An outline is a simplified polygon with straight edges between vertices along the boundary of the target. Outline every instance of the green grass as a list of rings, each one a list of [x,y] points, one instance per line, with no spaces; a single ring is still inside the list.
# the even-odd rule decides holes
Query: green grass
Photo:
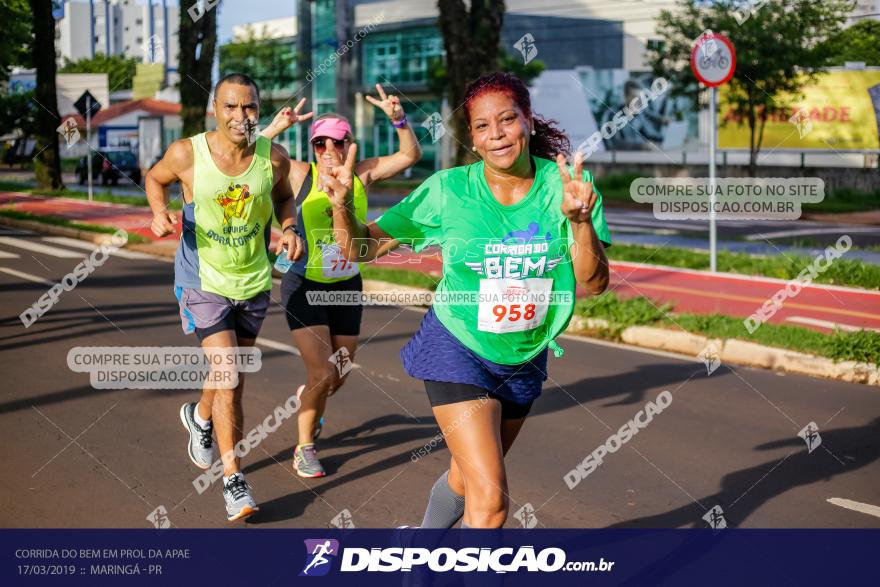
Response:
[[[642,296],[623,299],[610,292],[600,296],[578,299],[575,305],[575,315],[586,318],[603,319],[609,323],[608,328],[594,328],[589,331],[592,335],[619,341],[621,332],[627,327],[640,325],[672,328],[703,335],[711,338],[738,339],[775,347],[827,357],[837,361],[850,360],[880,364],[880,333],[869,331],[848,332],[838,331],[828,334],[800,327],[765,323],[751,335],[745,328],[742,318],[713,314],[707,315],[687,313],[671,314],[669,304],[658,305]],[[366,264],[361,266],[363,277],[404,285],[435,289],[438,278],[413,271],[376,267]]]
[[[14,191],[50,197],[64,197],[83,200],[88,200],[88,193],[67,189],[53,190],[43,190],[20,183],[16,182],[0,181],[0,191]],[[149,205],[146,197],[132,197],[115,195],[108,189],[102,192],[93,191],[93,201],[148,207]],[[169,201],[168,208],[172,210],[180,210],[182,206],[181,201],[175,198]]]
[[[813,262],[813,258],[801,256],[783,255],[769,257],[723,251],[718,251],[718,271],[750,275],[757,275],[788,280],[795,277]],[[645,263],[700,270],[709,270],[709,253],[674,247],[653,247],[638,245],[614,244],[607,252],[608,257],[613,260]],[[828,269],[817,275],[814,281],[818,283],[853,286],[869,289],[880,289],[880,266],[867,263],[858,259],[847,259],[845,255],[835,260]]]
[[[60,226],[91,232],[110,234],[115,233],[118,229],[113,227],[86,223],[82,223],[71,221],[61,218],[50,216],[38,215],[21,211],[4,209],[0,209],[0,216],[22,220],[38,222],[49,225]],[[128,233],[128,243],[148,243],[153,241],[140,235],[132,233]]]
[[[437,284],[440,280],[440,276],[434,276],[415,271],[397,269],[393,269],[367,264],[361,264],[361,273],[364,278],[391,282],[401,285],[424,288],[432,291],[436,289]]]
[[[667,304],[659,306],[644,297],[638,297],[622,300],[613,294],[606,294],[576,300],[574,313],[581,317],[607,320],[610,324],[609,331],[613,338],[618,337],[621,331],[627,327],[637,325],[647,325],[661,321],[670,310],[671,306]]]
[[[803,212],[816,214],[829,213],[845,213],[880,209],[880,187],[871,192],[865,192],[849,188],[841,188],[828,192],[822,202],[815,204],[806,204],[802,206]]]
[[[640,325],[659,326],[683,330],[712,338],[737,339],[779,348],[814,354],[839,361],[850,360],[880,364],[880,333],[869,331],[845,332],[840,330],[828,334],[800,327],[765,323],[751,335],[745,328],[742,318],[713,314],[708,315],[687,313],[669,314],[669,305],[657,306],[645,297],[622,299],[610,292],[597,297],[577,300],[574,314],[585,317],[605,319],[610,323],[608,328],[594,333],[618,340],[623,329],[629,326]]]
[[[880,188],[869,192],[848,188],[840,188],[828,192],[822,202],[815,204],[805,204],[802,208],[803,212],[812,214],[857,212],[880,209]],[[596,178],[596,185],[605,200],[614,203],[625,203],[634,207],[642,207],[646,209],[651,209],[651,204],[640,204],[633,201],[630,195],[630,185],[636,179],[646,175],[637,173],[624,173]]]

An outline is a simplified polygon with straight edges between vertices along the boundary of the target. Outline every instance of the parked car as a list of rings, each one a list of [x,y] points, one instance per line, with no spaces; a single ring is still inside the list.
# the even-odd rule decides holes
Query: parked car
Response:
[[[136,155],[127,149],[103,149],[92,152],[92,180],[100,178],[102,185],[116,185],[121,177],[126,177],[134,183],[139,185],[141,181],[141,174]],[[79,184],[87,184],[87,156],[83,156],[78,163],[75,171]]]

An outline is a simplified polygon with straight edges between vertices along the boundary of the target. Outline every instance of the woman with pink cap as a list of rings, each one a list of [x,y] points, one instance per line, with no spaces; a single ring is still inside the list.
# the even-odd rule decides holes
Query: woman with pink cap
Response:
[[[316,118],[311,127],[310,140],[315,156],[315,163],[292,161],[289,178],[296,199],[298,222],[307,251],[285,274],[282,281],[282,298],[288,323],[307,370],[307,382],[297,390],[303,405],[298,414],[298,441],[294,451],[294,468],[300,477],[321,477],[326,474],[317,457],[314,443],[321,431],[327,398],[341,387],[354,359],[362,314],[362,305],[320,305],[310,302],[309,296],[320,297],[322,292],[351,292],[351,297],[360,296],[362,283],[357,264],[347,260],[337,245],[332,223],[332,203],[318,181],[319,176],[342,164],[354,141],[350,123],[344,116],[329,112]],[[366,95],[366,100],[384,112],[396,129],[401,149],[390,155],[365,159],[356,164],[352,179],[355,213],[362,222],[366,221],[367,203],[366,188],[372,183],[395,176],[418,162],[423,153],[397,96],[389,95],[377,83],[378,99]],[[311,118],[312,113],[299,115],[305,102],[303,98],[294,109],[284,108],[262,134],[271,139],[294,124]]]

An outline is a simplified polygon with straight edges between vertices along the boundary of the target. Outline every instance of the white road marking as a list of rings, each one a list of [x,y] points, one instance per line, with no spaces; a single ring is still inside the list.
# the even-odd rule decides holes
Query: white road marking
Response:
[[[694,232],[704,232],[708,231],[708,227],[703,226],[664,222],[657,222],[637,220],[613,218],[607,220],[609,227],[613,227],[617,225],[639,226],[649,228],[670,228]]]
[[[865,327],[861,327],[835,322],[799,316],[785,317],[785,321],[811,325],[819,327],[831,329],[838,328],[845,331],[853,332],[861,330],[868,330],[878,332],[880,332],[880,329]]]
[[[0,250],[0,258],[6,258],[4,259],[13,258],[20,258],[20,255]]]
[[[680,235],[681,231],[677,230],[659,229],[650,229],[633,227],[615,226],[613,230],[618,233],[650,234],[658,236],[667,236]]]
[[[774,238],[783,238],[795,236],[800,236],[816,234],[835,234],[864,233],[868,234],[880,232],[877,227],[840,227],[836,228],[819,228],[791,230],[754,234],[746,236],[745,239],[751,241],[756,241]]]
[[[13,269],[4,267],[0,267],[0,271],[26,280],[38,283],[49,285],[55,285],[55,282],[50,281],[40,277]]]
[[[301,356],[300,351],[295,347],[291,345],[274,341],[270,339],[267,339],[262,337],[258,337],[255,344],[279,350],[293,354],[297,356]]]
[[[880,518],[880,507],[868,504],[866,504],[842,498],[828,498],[827,502],[837,506]]]
[[[100,245],[86,241],[65,237],[44,237],[42,240],[61,245],[64,245],[87,250],[96,250]],[[110,255],[130,259],[145,260],[143,259],[153,260],[152,256],[141,253],[129,251],[122,249],[118,249]]]
[[[19,248],[52,256],[58,258],[75,258],[80,259],[84,256],[81,253],[50,246],[29,240],[12,237],[0,237],[0,243]]]
[[[300,351],[295,346],[260,337],[256,338],[256,344],[289,353],[297,356],[301,356]],[[352,363],[352,368],[361,368],[361,366],[356,363]]]

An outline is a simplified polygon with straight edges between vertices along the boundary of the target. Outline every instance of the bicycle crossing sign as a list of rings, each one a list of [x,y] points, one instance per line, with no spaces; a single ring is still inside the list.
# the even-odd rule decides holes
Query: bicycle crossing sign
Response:
[[[724,35],[709,32],[701,36],[694,45],[690,60],[693,73],[700,82],[710,87],[716,87],[727,83],[733,75],[736,65],[736,55],[734,47],[730,40]]]

